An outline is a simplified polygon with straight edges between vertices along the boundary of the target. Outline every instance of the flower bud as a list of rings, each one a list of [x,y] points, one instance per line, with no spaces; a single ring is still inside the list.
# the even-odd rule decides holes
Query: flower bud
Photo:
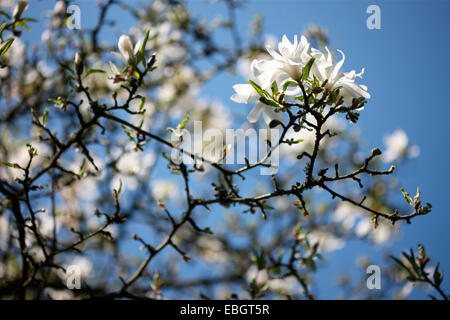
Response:
[[[135,59],[133,49],[133,44],[129,36],[125,35],[121,35],[118,42],[118,47],[125,61],[129,64],[133,64]]]
[[[66,9],[66,5],[64,1],[61,0],[56,2],[53,10],[53,14],[56,16],[62,15],[65,11]]]
[[[156,61],[156,55],[154,52],[151,57],[148,59],[147,64],[148,68],[152,67]]]
[[[17,3],[14,9],[13,14],[14,19],[19,19],[22,14],[28,7],[28,1],[26,0],[22,0]]]
[[[74,63],[76,70],[78,76],[79,76],[83,73],[84,65],[81,56],[79,52],[78,52],[75,54]]]

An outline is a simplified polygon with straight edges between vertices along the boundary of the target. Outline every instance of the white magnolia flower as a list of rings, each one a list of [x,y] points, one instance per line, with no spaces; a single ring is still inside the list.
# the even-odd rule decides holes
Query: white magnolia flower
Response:
[[[289,78],[296,80],[300,79],[302,68],[310,59],[309,50],[310,45],[305,36],[301,36],[300,42],[298,42],[297,35],[294,36],[294,42],[291,43],[285,34],[278,46],[279,53],[274,50],[269,44],[265,47],[273,59],[270,63],[270,68],[273,70],[268,70],[269,74],[269,82],[276,80],[281,83]]]
[[[383,154],[383,160],[386,162],[390,162],[395,161],[402,158],[407,157],[413,158],[418,156],[420,152],[420,148],[417,145],[409,146],[408,141],[408,137],[406,133],[401,129],[396,129],[393,133],[389,135],[384,138],[384,143],[387,148]]]
[[[355,83],[356,76],[361,78],[364,73],[364,67],[361,72],[357,74],[354,70],[346,73],[340,71],[341,68],[345,60],[345,56],[342,51],[338,50],[342,55],[342,59],[334,65],[332,61],[332,55],[326,47],[327,55],[319,50],[312,48],[311,51],[311,55],[316,58],[311,69],[312,74],[322,83],[327,79],[326,89],[332,90],[341,87],[340,95],[342,96],[346,105],[351,106],[353,98],[358,98],[362,97],[369,99],[371,95],[367,92],[367,88],[366,86]]]
[[[137,53],[140,47],[141,43],[141,41],[138,42],[134,48],[133,45],[132,41],[128,35],[121,35],[118,42],[118,46],[120,53],[120,54],[113,52],[112,53],[116,56],[123,59],[124,61],[130,65],[135,63],[135,56]]]
[[[263,113],[264,120],[268,125],[273,119],[282,122],[283,119],[281,114],[274,111],[274,107],[265,104],[260,101],[259,102],[260,96],[251,84],[237,84],[232,87],[236,93],[230,99],[238,103],[251,103],[258,102],[250,112],[247,117],[248,121],[253,123],[258,121],[261,113]],[[253,77],[253,81],[263,89],[269,91],[270,83],[264,79],[265,74],[263,72],[265,60],[253,60],[251,67]]]

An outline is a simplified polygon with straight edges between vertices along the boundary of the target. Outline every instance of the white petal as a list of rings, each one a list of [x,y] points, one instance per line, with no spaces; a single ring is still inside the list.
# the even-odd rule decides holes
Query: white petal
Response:
[[[278,53],[271,47],[270,46],[266,46],[266,49],[271,56],[275,59],[281,61],[283,61],[284,60],[282,56]]]
[[[232,87],[237,92],[233,95],[232,95],[230,99],[238,103],[246,103],[253,102],[257,101],[259,96],[252,86],[249,84],[237,84]]]
[[[337,50],[342,54],[342,59],[336,64],[330,77],[331,78],[330,80],[334,81],[336,78],[345,60],[345,56],[343,52],[341,50]]]
[[[277,120],[281,122],[283,122],[283,118],[281,113],[279,112],[275,112],[274,108],[273,107],[264,105],[263,108],[263,114],[264,120],[268,126],[272,120]]]
[[[261,112],[264,107],[265,106],[261,103],[259,103],[255,105],[250,112],[247,117],[247,120],[252,123],[253,123],[257,122],[260,116]]]

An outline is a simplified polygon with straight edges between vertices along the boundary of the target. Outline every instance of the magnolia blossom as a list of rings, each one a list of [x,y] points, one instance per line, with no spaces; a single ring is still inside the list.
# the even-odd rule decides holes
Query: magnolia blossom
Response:
[[[140,47],[139,42],[134,48],[132,42],[129,36],[127,35],[121,35],[118,42],[118,46],[120,53],[120,55],[114,52],[112,53],[115,55],[121,58],[130,65],[135,63],[135,56]]]
[[[310,59],[309,50],[310,45],[305,36],[301,36],[300,42],[298,42],[297,35],[294,36],[294,41],[292,44],[289,40],[285,34],[278,46],[279,53],[274,50],[269,44],[265,47],[273,59],[269,64],[272,70],[268,71],[270,75],[269,79],[272,81],[276,79],[277,81],[281,83],[289,77],[295,80],[300,79],[302,68]]]
[[[342,54],[342,59],[334,65],[332,61],[332,55],[326,47],[327,55],[317,49],[311,48],[311,54],[315,59],[311,69],[312,74],[322,83],[327,80],[326,89],[332,90],[341,87],[340,95],[344,99],[344,103],[349,107],[352,103],[353,98],[358,98],[362,97],[369,99],[371,95],[367,92],[367,88],[366,86],[355,83],[356,76],[361,78],[364,73],[364,67],[361,72],[357,74],[354,70],[346,73],[340,71],[341,68],[345,60],[345,56],[342,51],[338,50]]]
[[[264,120],[268,125],[273,120],[283,121],[283,119],[281,114],[274,111],[274,107],[266,105],[259,100],[260,96],[253,86],[250,84],[239,84],[232,86],[236,93],[230,99],[239,103],[257,103],[247,116],[248,121],[253,123],[258,121],[261,113],[263,113]],[[254,60],[251,65],[251,69],[254,80],[254,82],[265,90],[269,89],[270,83],[263,77],[267,74],[263,73],[264,64],[267,63],[263,60]]]
[[[356,77],[362,77],[364,70],[357,74],[354,70],[345,73],[340,71],[345,59],[344,53],[340,51],[343,57],[338,63],[333,64],[331,53],[326,47],[327,55],[319,50],[310,47],[308,40],[302,35],[299,42],[297,36],[294,37],[294,41],[291,43],[285,34],[278,46],[278,52],[274,50],[270,44],[266,46],[268,52],[272,58],[271,60],[254,60],[251,64],[251,77],[255,83],[268,92],[270,92],[273,82],[277,83],[278,88],[283,88],[286,81],[300,81],[304,66],[313,58],[315,58],[311,68],[310,77],[315,77],[322,83],[326,82],[326,88],[330,90],[340,88],[340,95],[347,106],[352,105],[353,99],[362,97],[367,99],[371,97],[367,90],[366,86],[355,83]],[[233,87],[236,93],[230,98],[234,101],[240,103],[248,103],[257,102],[256,106],[253,108],[248,116],[249,122],[256,122],[262,112],[267,124],[274,120],[282,121],[282,115],[274,112],[274,108],[265,104],[260,101],[260,96],[253,86],[248,84],[238,84]],[[294,84],[290,83],[284,92],[285,99],[300,92],[300,87]]]

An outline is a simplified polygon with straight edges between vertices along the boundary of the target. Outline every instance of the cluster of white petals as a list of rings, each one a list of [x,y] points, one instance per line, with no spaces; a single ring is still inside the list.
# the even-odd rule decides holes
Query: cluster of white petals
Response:
[[[266,48],[272,59],[271,60],[257,59],[253,60],[251,64],[251,80],[263,89],[270,93],[272,84],[275,80],[278,88],[282,88],[285,83],[289,80],[289,84],[284,92],[285,98],[292,97],[300,92],[300,87],[294,84],[301,79],[303,69],[313,57],[314,59],[309,75],[310,79],[316,79],[322,84],[326,82],[325,88],[329,90],[334,90],[340,88],[339,95],[347,106],[351,106],[354,99],[364,98],[367,99],[371,97],[367,91],[367,87],[355,82],[357,77],[361,78],[364,72],[364,68],[359,74],[353,70],[349,72],[342,72],[341,69],[346,57],[343,52],[339,51],[342,55],[342,60],[333,64],[332,53],[325,47],[326,53],[312,47],[305,36],[302,35],[299,42],[296,35],[292,43],[285,34],[278,46],[278,52],[271,46],[267,44]],[[249,122],[256,122],[262,112],[265,121],[268,125],[272,120],[282,120],[282,116],[275,107],[267,105],[260,101],[260,96],[254,87],[250,84],[238,84],[233,87],[235,94],[230,98],[234,101],[240,103],[257,103],[248,116]]]

